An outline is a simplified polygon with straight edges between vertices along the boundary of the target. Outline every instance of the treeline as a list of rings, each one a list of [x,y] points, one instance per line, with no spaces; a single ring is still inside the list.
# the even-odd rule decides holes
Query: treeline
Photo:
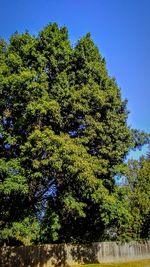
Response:
[[[71,46],[66,26],[61,28],[55,23],[47,26],[36,36],[32,36],[27,32],[23,34],[13,33],[8,43],[0,39],[0,243],[10,245],[28,244],[35,243],[87,242],[109,240],[127,240],[149,238],[149,225],[150,171],[150,160],[149,156],[138,161],[131,161],[125,165],[125,159],[130,149],[136,148],[148,143],[149,135],[130,128],[127,124],[128,112],[126,108],[126,101],[122,100],[121,93],[114,78],[109,77],[106,67],[105,59],[100,55],[89,34],[80,39],[75,46]],[[119,176],[122,182],[120,186],[116,181]]]

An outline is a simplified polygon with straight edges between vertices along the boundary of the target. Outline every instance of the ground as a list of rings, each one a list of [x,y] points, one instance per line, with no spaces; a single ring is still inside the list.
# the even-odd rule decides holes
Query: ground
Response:
[[[150,267],[150,259],[146,260],[134,261],[129,262],[119,263],[113,263],[97,264],[88,264],[83,266],[86,267]]]

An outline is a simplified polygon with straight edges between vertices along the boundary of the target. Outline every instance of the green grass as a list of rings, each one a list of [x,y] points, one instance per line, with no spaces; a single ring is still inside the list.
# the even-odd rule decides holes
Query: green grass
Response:
[[[82,265],[82,267],[84,266],[85,267],[150,267],[150,259],[146,260],[134,261],[119,263],[111,263],[95,264],[90,264]]]

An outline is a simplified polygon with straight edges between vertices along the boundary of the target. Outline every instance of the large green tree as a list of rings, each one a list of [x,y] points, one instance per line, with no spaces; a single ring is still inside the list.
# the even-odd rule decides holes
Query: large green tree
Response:
[[[0,225],[2,242],[30,244],[32,242],[66,242],[93,241],[105,239],[115,221],[116,233],[116,238],[121,237],[132,218],[128,208],[128,204],[124,205],[122,199],[116,189],[114,176],[120,171],[124,159],[129,150],[134,144],[132,131],[127,125],[127,116],[126,101],[122,100],[120,91],[115,80],[110,77],[107,72],[104,58],[100,55],[89,34],[79,40],[75,47],[71,47],[66,27],[59,28],[55,22],[49,25],[42,30],[37,37],[31,35],[27,32],[23,34],[15,33],[10,39],[9,43],[0,40],[0,183],[1,196],[0,200],[1,214]]]

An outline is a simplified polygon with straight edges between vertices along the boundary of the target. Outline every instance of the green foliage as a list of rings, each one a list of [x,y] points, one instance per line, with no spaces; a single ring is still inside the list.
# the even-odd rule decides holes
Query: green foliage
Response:
[[[47,26],[41,31],[37,37],[32,36],[27,32],[23,34],[14,33],[8,44],[1,40],[0,45],[0,186],[0,195],[1,217],[0,222],[1,236],[1,242],[6,241],[9,245],[13,242],[27,244],[34,242],[87,242],[108,239],[125,239],[132,234],[124,236],[124,232],[129,232],[134,216],[130,211],[130,206],[126,193],[116,188],[114,176],[123,170],[123,161],[130,148],[145,143],[147,135],[131,130],[127,125],[127,118],[126,101],[122,101],[121,94],[116,82],[107,73],[105,61],[100,55],[89,34],[80,39],[73,49],[70,44],[66,27],[59,28],[55,22]],[[115,230],[115,237],[109,234],[113,226]],[[142,209],[147,209],[140,204]]]
[[[26,183],[26,179],[23,175],[23,168],[21,168],[19,160],[14,159],[7,161],[3,160],[5,159],[0,159],[0,170],[1,180],[0,189],[4,194],[9,195],[15,191],[25,194],[28,192],[28,184]]]
[[[149,238],[150,236],[150,205],[149,207],[150,199],[150,159],[142,157],[139,161],[133,160],[135,161],[129,161],[128,163],[128,167],[127,180],[129,185],[130,191],[128,195],[130,199],[131,213],[133,215],[135,224],[137,229],[136,228],[138,238]]]
[[[30,245],[39,238],[40,231],[40,227],[38,221],[32,219],[28,217],[26,218],[20,222],[14,222],[11,224],[6,225],[4,229],[1,232],[1,239],[8,240],[16,240],[19,244]]]

